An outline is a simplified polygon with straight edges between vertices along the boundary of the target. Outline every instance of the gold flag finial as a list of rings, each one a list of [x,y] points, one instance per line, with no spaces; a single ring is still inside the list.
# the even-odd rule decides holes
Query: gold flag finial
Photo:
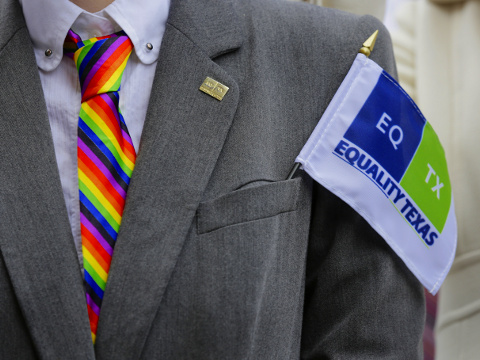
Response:
[[[379,31],[377,29],[363,44],[362,48],[359,51],[359,53],[361,53],[368,57],[370,56],[372,50],[373,50],[378,34]]]

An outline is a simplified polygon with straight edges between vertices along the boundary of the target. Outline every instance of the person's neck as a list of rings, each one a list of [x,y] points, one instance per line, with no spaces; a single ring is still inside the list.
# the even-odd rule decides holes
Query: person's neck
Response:
[[[85,10],[91,13],[94,13],[102,10],[114,1],[115,0],[69,0],[73,3]]]

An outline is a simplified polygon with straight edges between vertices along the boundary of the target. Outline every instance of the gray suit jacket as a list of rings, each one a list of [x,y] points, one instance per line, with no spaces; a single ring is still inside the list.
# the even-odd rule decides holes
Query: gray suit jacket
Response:
[[[156,73],[144,131],[102,307],[95,350],[91,343],[82,279],[64,203],[44,99],[30,40],[17,0],[0,0],[0,359],[412,359],[419,358],[424,316],[422,288],[381,238],[347,206],[304,175],[285,181],[295,158],[347,72],[362,42],[377,28],[382,29],[372,58],[392,74],[395,69],[388,32],[372,17],[359,18],[323,8],[271,0],[173,0]],[[221,102],[197,90],[207,75],[231,88]]]

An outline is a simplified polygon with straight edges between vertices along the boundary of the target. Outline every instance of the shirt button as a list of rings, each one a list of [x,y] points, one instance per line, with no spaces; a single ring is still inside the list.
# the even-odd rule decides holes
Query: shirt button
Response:
[[[152,50],[153,49],[153,45],[151,43],[147,43],[146,46],[146,47],[148,50]]]
[[[54,52],[50,49],[46,49],[45,52],[45,56],[50,57],[53,53]]]

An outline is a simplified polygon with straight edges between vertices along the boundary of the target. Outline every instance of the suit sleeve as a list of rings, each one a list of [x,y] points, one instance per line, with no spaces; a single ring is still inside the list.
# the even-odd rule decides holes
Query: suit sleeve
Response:
[[[307,257],[305,301],[301,345],[301,359],[421,359],[423,355],[421,342],[425,317],[424,296],[422,286],[388,245],[354,210],[320,185],[315,183],[314,188],[310,233]],[[396,70],[389,37],[385,35],[377,41],[376,47],[371,58],[396,77]],[[360,20],[360,26],[364,23],[380,26],[383,32],[389,34],[378,21],[372,21],[372,17],[365,17]]]

